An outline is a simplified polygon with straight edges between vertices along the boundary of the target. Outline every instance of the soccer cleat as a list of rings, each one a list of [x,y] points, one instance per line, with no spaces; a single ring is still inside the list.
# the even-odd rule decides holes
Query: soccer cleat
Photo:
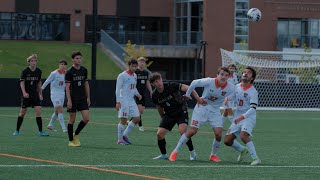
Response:
[[[160,154],[160,155],[153,158],[155,160],[167,160],[168,158],[167,154]]]
[[[75,135],[75,133],[73,133],[73,140],[74,142],[78,147],[81,146],[81,143],[80,143],[78,135]]]
[[[178,153],[179,152],[174,151],[170,154],[169,161],[176,161],[176,160]]]
[[[237,162],[241,162],[243,159],[245,155],[249,153],[249,151],[247,147],[245,147],[241,153],[239,155],[237,159]]]
[[[57,132],[57,130],[53,128],[55,127],[48,125],[47,128],[52,131]]]
[[[44,131],[39,131],[39,136],[49,136],[49,134],[48,134]]]
[[[129,141],[128,136],[123,136],[123,139],[126,143],[131,144],[133,144]]]
[[[261,160],[258,158],[257,158],[253,160],[251,164],[251,166],[255,166],[259,164],[261,164]]]
[[[197,156],[195,150],[191,151],[190,152],[190,160],[193,161],[197,159]]]
[[[141,126],[138,128],[140,129],[138,130],[143,132],[144,131],[144,127],[142,126]]]
[[[122,145],[128,145],[128,143],[122,139],[123,140],[119,140],[118,139],[117,144]]]
[[[20,135],[20,131],[15,131],[13,134],[13,136],[19,136]]]
[[[211,155],[209,159],[211,161],[216,162],[220,162],[221,161],[219,157],[215,155]]]
[[[73,147],[79,147],[81,145],[76,144],[74,140],[73,141],[69,141],[68,146]]]

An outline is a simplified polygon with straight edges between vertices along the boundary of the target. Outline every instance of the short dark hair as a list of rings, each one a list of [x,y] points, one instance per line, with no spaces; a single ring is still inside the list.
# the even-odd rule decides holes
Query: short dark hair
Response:
[[[59,64],[64,63],[62,64],[67,65],[67,61],[63,59],[62,59],[58,62]]]
[[[248,69],[252,72],[252,76],[253,80],[252,78],[251,83],[253,83],[256,77],[256,72],[254,68],[249,66],[248,66],[244,69]]]
[[[221,73],[220,72],[221,70],[222,72],[222,70],[226,72],[230,75],[231,74],[229,69],[226,67],[220,67],[218,70],[217,74]]]
[[[130,66],[132,64],[138,64],[137,60],[133,59],[132,59],[128,61],[128,65]]]
[[[227,68],[234,67],[236,70],[236,65],[233,63],[231,63],[227,65]]]
[[[72,59],[76,58],[74,57],[79,55],[82,56],[81,52],[79,51],[73,51],[72,54],[71,58],[72,56]]]
[[[155,81],[160,79],[161,78],[161,74],[157,72],[155,72],[151,74],[149,78],[149,80],[151,84]]]

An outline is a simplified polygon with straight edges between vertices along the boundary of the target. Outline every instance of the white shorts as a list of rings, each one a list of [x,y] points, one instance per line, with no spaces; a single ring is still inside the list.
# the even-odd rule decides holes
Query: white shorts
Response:
[[[139,117],[140,115],[137,104],[134,102],[132,103],[127,103],[121,104],[121,107],[118,112],[118,118],[128,118],[129,116],[132,117]]]
[[[209,123],[212,128],[222,128],[223,126],[223,122],[219,108],[210,110],[205,107],[201,105],[196,105],[193,111],[192,116],[191,122],[190,126],[200,129],[199,128],[206,123]]]
[[[254,128],[256,123],[255,119],[251,118],[247,118],[239,122],[238,124],[232,123],[229,128],[226,134],[227,135],[233,134],[238,138],[240,138],[240,132],[242,131],[246,132],[251,136],[252,136],[253,128]]]
[[[62,97],[62,95],[58,96],[60,95],[53,95],[55,96],[51,96],[51,100],[53,105],[55,108],[58,107],[63,107],[65,98],[64,94]]]

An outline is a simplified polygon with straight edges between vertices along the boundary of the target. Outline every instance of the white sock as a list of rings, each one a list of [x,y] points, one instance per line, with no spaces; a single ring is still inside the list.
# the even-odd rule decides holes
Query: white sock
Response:
[[[254,145],[252,141],[249,142],[245,145],[247,146],[250,153],[250,155],[252,159],[256,159],[257,157],[256,151]]]
[[[240,143],[235,140],[234,140],[232,145],[230,146],[232,147],[236,150],[240,152],[242,152],[243,151],[245,147],[240,144]]]
[[[182,134],[181,138],[179,140],[177,145],[174,150],[175,152],[179,152],[180,148],[185,144],[186,144],[186,142],[190,139],[188,138],[187,138],[185,134]]]
[[[130,134],[133,129],[134,129],[135,123],[131,121],[130,121],[128,125],[123,134],[123,136],[128,136],[129,132]]]
[[[118,126],[118,141],[123,139],[123,134],[125,127],[125,126],[119,123]]]
[[[64,120],[63,113],[58,113],[58,117],[60,124],[62,128],[62,130],[66,130],[66,128]]]
[[[53,126],[54,121],[58,118],[57,114],[53,113],[53,114],[49,123],[48,126]]]
[[[211,156],[212,155],[216,155],[217,152],[220,146],[220,141],[214,140],[212,146]]]

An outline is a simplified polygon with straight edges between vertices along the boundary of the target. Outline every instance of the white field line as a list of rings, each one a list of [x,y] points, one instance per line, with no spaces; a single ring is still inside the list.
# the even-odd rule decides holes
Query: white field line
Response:
[[[298,166],[300,165],[294,166],[289,166],[291,165],[285,166],[280,166],[262,165],[258,166],[240,165],[189,165],[191,166],[183,165],[128,165],[109,165],[105,164],[107,165],[74,165],[74,167],[89,167],[87,166],[94,167],[115,167],[138,168],[320,168],[320,164],[319,166]],[[0,168],[23,168],[27,167],[31,168],[50,167],[63,167],[61,168],[68,167],[73,167],[69,165],[22,165],[24,164],[16,165],[8,165],[0,164]]]

